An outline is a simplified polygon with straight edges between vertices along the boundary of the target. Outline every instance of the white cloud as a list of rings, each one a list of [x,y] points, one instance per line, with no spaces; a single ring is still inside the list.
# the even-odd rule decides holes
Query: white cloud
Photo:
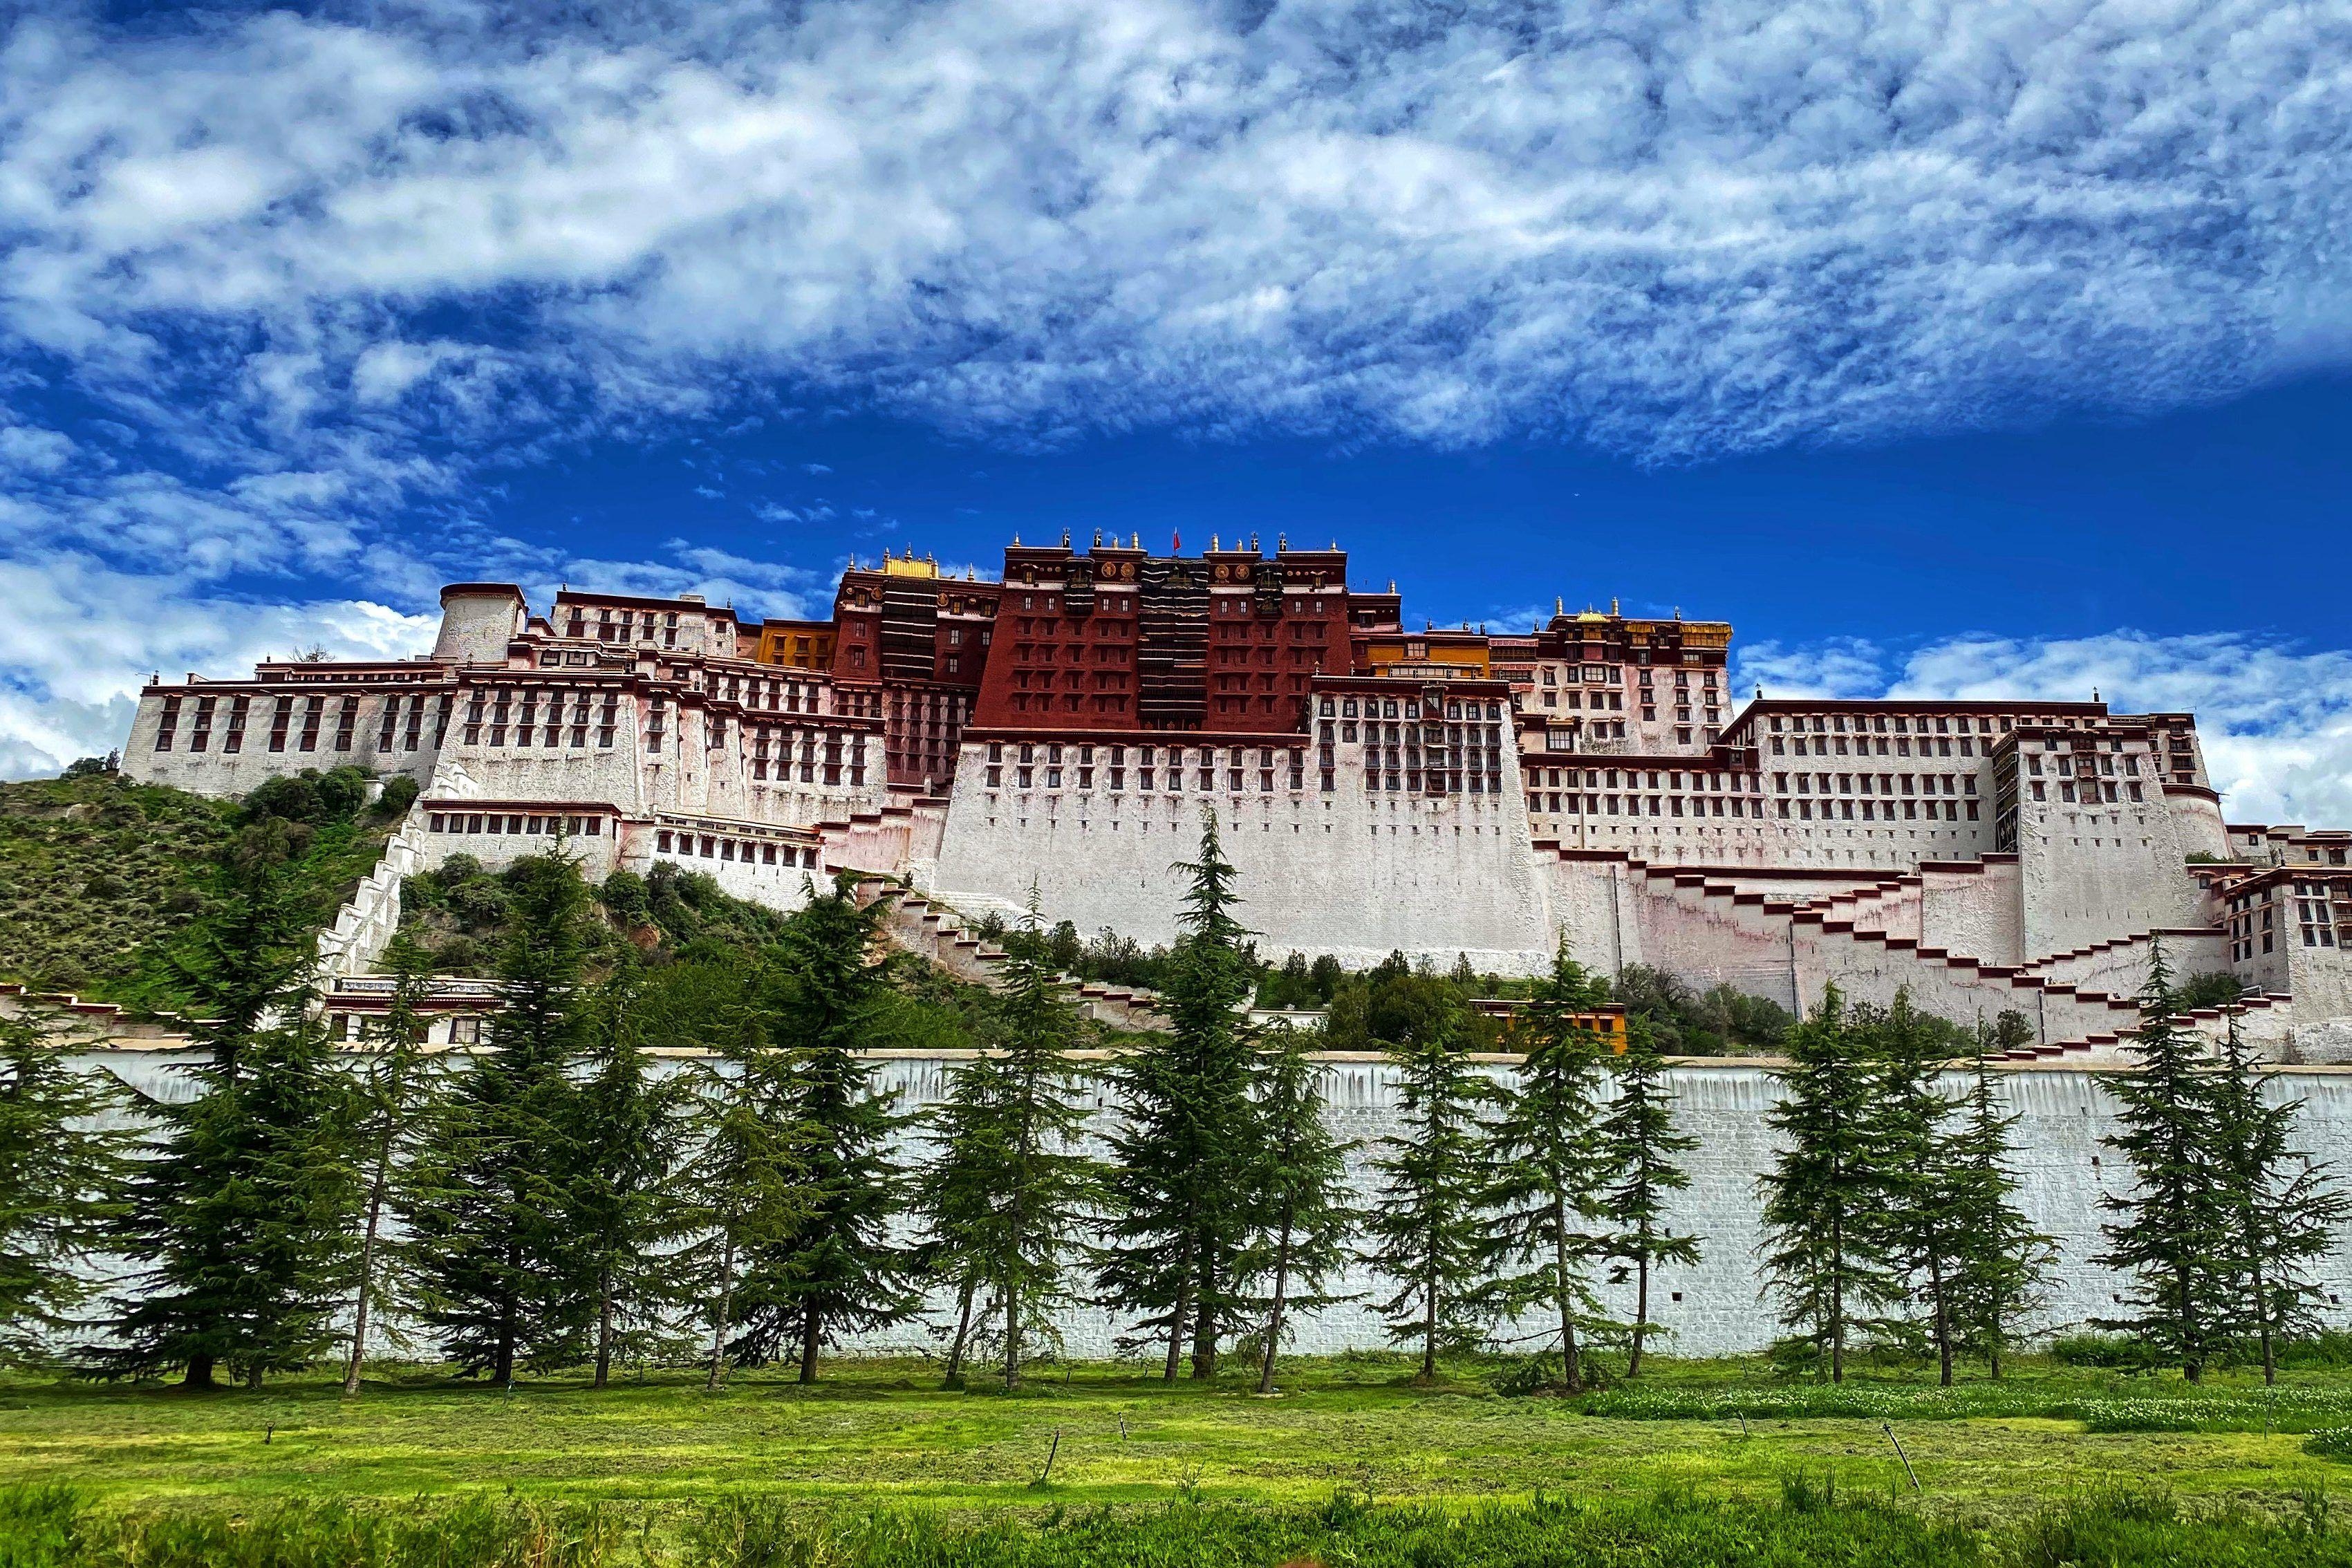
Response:
[[[32,562],[0,558],[0,777],[54,773],[77,757],[100,754],[121,744],[129,729],[137,689],[154,672],[174,680],[189,670],[218,676],[317,646],[341,658],[405,658],[429,649],[438,620],[363,599],[261,604],[193,591],[181,580],[117,572],[87,556],[67,553]]]
[[[2189,712],[2196,715],[2210,775],[2232,820],[2337,826],[2352,823],[2352,652],[2310,649],[2247,633],[2158,637],[2125,629],[2100,637],[2039,640],[1970,635],[1937,639],[1899,655],[1855,638],[1788,647],[1767,641],[1737,654],[1738,689],[1744,694],[1760,680],[1769,696],[2090,700],[2095,693],[2117,712]]]
[[[2160,409],[2352,353],[2343,155],[2352,144],[2352,5],[2238,0],[2157,13],[2132,0],[2027,6],[1637,0],[1591,18],[1530,4],[1458,6],[1441,22],[1370,4],[1230,7],[1213,0],[871,0],[802,12],[651,4],[604,23],[517,24],[495,7],[383,11],[364,26],[275,13],[183,33],[27,21],[0,52],[12,131],[0,153],[1,294],[8,330],[125,385],[244,361],[250,395],[298,426],[391,406],[431,385],[429,417],[482,417],[492,431],[707,406],[778,386],[1044,437],[1154,420],[1205,426],[1365,427],[1444,442],[1549,431],[1664,457],[2001,420],[2055,406]],[[453,303],[500,312],[500,370],[474,409],[435,367],[462,346],[415,321]],[[184,364],[170,333],[198,335],[208,352]]]

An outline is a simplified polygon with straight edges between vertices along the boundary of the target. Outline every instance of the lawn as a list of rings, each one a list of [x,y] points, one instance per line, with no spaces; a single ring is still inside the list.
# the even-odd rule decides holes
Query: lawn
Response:
[[[1879,1377],[1822,1392],[1773,1378],[1755,1363],[1658,1363],[1654,1374],[1584,1401],[1498,1396],[1471,1365],[1434,1390],[1412,1386],[1405,1363],[1380,1356],[1298,1363],[1276,1397],[1255,1396],[1252,1380],[1167,1385],[1122,1366],[1077,1366],[1020,1394],[940,1390],[935,1369],[920,1362],[840,1361],[812,1388],[767,1373],[742,1375],[715,1396],[689,1373],[657,1373],[598,1393],[565,1378],[529,1380],[507,1393],[421,1373],[373,1382],[352,1402],[325,1377],[279,1380],[260,1390],[188,1396],[173,1389],[23,1380],[0,1384],[0,1482],[70,1482],[107,1509],[163,1504],[245,1507],[289,1497],[393,1500],[473,1493],[566,1501],[668,1502],[736,1492],[814,1508],[900,1504],[962,1509],[1205,1500],[1315,1504],[1343,1492],[1385,1500],[1452,1504],[1532,1497],[1779,1499],[1791,1476],[1834,1477],[1841,1493],[1913,1500],[1895,1438],[1910,1458],[1927,1510],[1987,1521],[2127,1483],[2184,1500],[2290,1510],[2344,1479],[2352,1467],[2305,1451],[2305,1430],[2351,1425],[2352,1373],[2293,1373],[2275,1396],[2235,1373],[2192,1392],[2171,1382],[2025,1363],[2004,1384],[1974,1383],[1953,1396],[1914,1378]],[[2197,1430],[2101,1430],[2120,1424]]]

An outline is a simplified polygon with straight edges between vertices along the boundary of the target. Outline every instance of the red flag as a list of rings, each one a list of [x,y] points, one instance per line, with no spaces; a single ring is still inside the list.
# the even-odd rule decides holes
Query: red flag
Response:
[[[1171,530],[1171,555],[1181,554],[1181,531]]]

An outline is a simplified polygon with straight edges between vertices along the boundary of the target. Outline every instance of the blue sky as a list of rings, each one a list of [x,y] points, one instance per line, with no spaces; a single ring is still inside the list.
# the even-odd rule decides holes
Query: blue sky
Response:
[[[1369,583],[1397,579],[1416,616],[1518,625],[1561,596],[1734,620],[1745,683],[1857,695],[2045,693],[2198,710],[2238,816],[2352,821],[2352,601],[2338,588],[2352,486],[2352,4],[1682,4],[1398,5],[1229,0],[845,0],[792,18],[753,4],[638,5],[614,18],[428,1],[289,10],[39,6],[0,34],[0,774],[44,772],[119,737],[147,669],[226,671],[300,645],[357,655],[418,648],[440,581],[481,576],[717,594],[759,612],[821,611],[844,561],[908,545],[988,568],[1012,533],[1339,537]]]

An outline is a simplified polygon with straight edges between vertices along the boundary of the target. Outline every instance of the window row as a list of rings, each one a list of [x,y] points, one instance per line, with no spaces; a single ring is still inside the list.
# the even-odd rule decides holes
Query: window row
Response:
[[[1544,815],[1625,816],[1761,818],[1763,802],[1741,796],[1715,795],[1701,797],[1680,796],[1556,794],[1546,790],[1530,796],[1531,809]]]
[[[656,850],[659,854],[764,866],[814,869],[819,868],[819,852],[816,846],[780,845],[772,841],[740,839],[721,834],[699,834],[656,829]]]
[[[499,688],[494,693],[477,689],[468,698],[461,740],[467,745],[551,749],[614,746],[618,715],[618,695],[614,692],[563,691],[553,689]]]
[[[497,813],[429,812],[428,830],[435,833],[520,836],[602,837],[603,818],[594,816]]]
[[[1318,716],[1327,720],[1334,717],[1394,720],[1423,720],[1424,703],[1418,698],[1344,697],[1337,700],[1327,695],[1319,700]],[[1497,700],[1446,699],[1442,718],[1454,721],[1484,719],[1498,721],[1504,717],[1502,703]],[[1441,717],[1433,701],[1426,717],[1433,721]]]
[[[176,693],[163,698],[153,750],[204,752],[216,748],[223,755],[242,753],[257,704],[267,705],[267,751],[279,752],[352,752],[358,744],[362,693],[318,694],[262,699],[245,693],[224,700],[210,694],[189,700]],[[406,699],[405,750],[417,750],[428,702],[436,705],[432,745],[438,747],[446,730],[452,698],[416,694]],[[392,752],[400,739],[404,698],[396,694],[383,700],[375,750]]]

